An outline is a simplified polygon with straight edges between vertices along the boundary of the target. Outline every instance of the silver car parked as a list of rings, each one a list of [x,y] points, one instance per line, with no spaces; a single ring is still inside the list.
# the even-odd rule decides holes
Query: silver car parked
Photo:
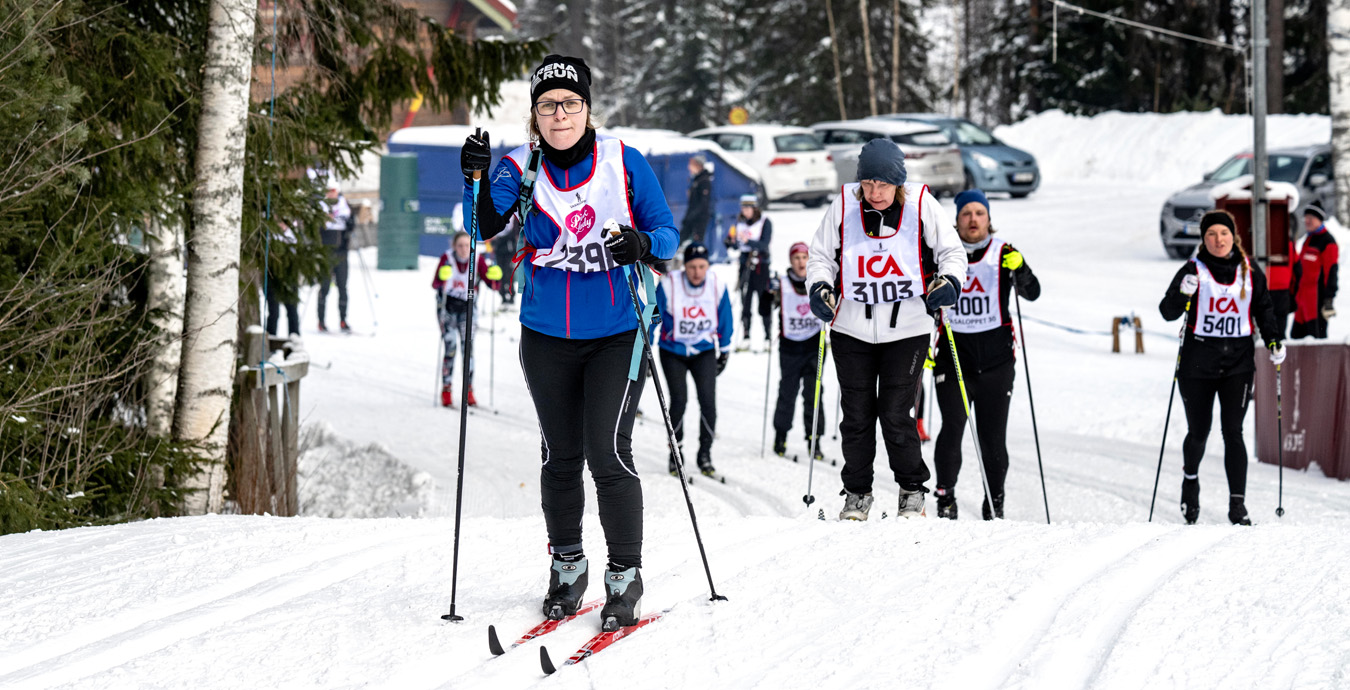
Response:
[[[1200,242],[1199,222],[1205,211],[1213,207],[1210,191],[1217,185],[1252,173],[1253,153],[1248,151],[1233,156],[1205,176],[1203,180],[1172,195],[1162,207],[1160,222],[1160,238],[1169,258],[1184,259],[1192,255]],[[1330,144],[1275,149],[1268,152],[1269,180],[1293,184],[1299,191],[1299,209],[1295,210],[1295,228],[1301,227],[1301,209],[1316,200],[1324,209],[1334,208],[1335,198]]]
[[[936,126],[924,123],[870,119],[860,120],[820,122],[811,127],[822,139],[834,162],[840,183],[855,181],[859,153],[866,142],[878,138],[889,138],[899,146],[905,155],[908,180],[928,185],[935,196],[954,195],[964,189],[964,176],[960,149]]]

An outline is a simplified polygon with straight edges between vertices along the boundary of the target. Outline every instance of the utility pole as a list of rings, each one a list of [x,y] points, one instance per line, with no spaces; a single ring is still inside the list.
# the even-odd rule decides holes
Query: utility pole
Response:
[[[1267,33],[1266,0],[1254,0],[1252,7],[1253,35],[1253,52],[1251,56],[1253,75],[1253,97],[1254,145],[1252,203],[1251,213],[1252,219],[1251,234],[1253,246],[1249,248],[1263,272],[1269,270],[1267,250],[1268,204],[1265,186],[1268,175],[1268,161],[1266,139],[1268,44]]]

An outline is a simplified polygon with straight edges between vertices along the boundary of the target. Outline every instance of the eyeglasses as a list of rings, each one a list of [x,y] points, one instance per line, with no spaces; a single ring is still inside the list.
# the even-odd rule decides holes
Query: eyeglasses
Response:
[[[582,110],[585,103],[584,99],[569,99],[562,101],[541,101],[535,104],[535,109],[539,116],[554,116],[560,104],[565,114],[579,114]]]

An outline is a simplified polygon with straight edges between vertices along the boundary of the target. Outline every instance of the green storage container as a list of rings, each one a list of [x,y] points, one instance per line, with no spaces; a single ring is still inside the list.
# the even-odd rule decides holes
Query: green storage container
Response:
[[[396,153],[382,156],[381,161],[380,188],[381,208],[379,223],[377,269],[382,270],[414,270],[418,268],[420,237],[422,229],[422,220],[419,207],[417,155],[412,153]]]

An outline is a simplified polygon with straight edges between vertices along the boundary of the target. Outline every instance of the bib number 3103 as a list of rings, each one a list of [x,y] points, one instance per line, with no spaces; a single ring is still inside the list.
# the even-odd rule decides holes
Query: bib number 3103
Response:
[[[908,279],[896,280],[860,281],[852,281],[851,285],[855,301],[871,304],[895,302],[913,297],[912,281]]]

